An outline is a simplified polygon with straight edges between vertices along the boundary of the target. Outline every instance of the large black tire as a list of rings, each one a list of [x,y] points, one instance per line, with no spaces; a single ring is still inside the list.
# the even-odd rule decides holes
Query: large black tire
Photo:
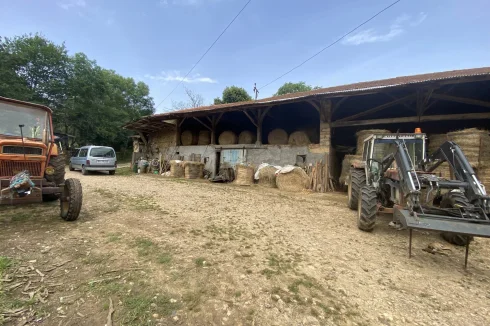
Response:
[[[62,218],[66,221],[75,221],[79,216],[82,204],[83,195],[82,194],[82,187],[80,181],[77,179],[66,179],[65,182],[64,191],[60,201],[60,206],[61,210],[60,214]]]
[[[471,206],[468,200],[462,192],[452,191],[443,196],[440,205],[441,208],[455,208]],[[446,232],[442,232],[441,237],[448,242],[458,246],[464,246],[473,240],[472,236],[463,235],[459,234]]]
[[[69,163],[69,171],[73,171],[76,169],[73,168],[71,163]]]
[[[366,177],[364,169],[359,169],[351,168],[350,171],[349,181],[348,188],[348,207],[353,210],[357,210],[358,208],[359,196],[361,188],[366,184]]]
[[[373,186],[366,185],[361,188],[359,196],[358,205],[358,228],[363,231],[370,232],[374,229],[376,221],[377,207],[377,197],[376,190]]]
[[[51,182],[53,182],[57,185],[63,184],[65,177],[65,158],[63,154],[59,154],[58,156],[54,156],[50,157],[49,165],[53,167],[54,169],[54,174],[50,175],[46,175],[46,179]]]
[[[115,172],[115,170],[110,170],[109,173],[109,175],[115,175],[116,170]]]

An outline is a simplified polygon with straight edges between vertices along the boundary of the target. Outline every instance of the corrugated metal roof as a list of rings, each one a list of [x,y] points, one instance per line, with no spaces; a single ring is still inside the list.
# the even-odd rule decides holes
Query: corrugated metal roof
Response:
[[[166,119],[181,117],[194,112],[212,113],[232,109],[244,109],[285,102],[290,102],[299,99],[309,99],[321,96],[327,96],[332,97],[346,95],[353,93],[359,94],[372,92],[379,89],[400,87],[401,86],[431,82],[456,80],[461,78],[470,80],[475,77],[482,76],[488,76],[490,79],[490,67],[468,69],[440,72],[398,77],[387,79],[349,84],[345,85],[324,88],[306,92],[294,93],[250,101],[216,105],[205,106],[174,111],[157,114],[140,119],[139,121],[143,120]],[[125,126],[131,128],[132,123]]]

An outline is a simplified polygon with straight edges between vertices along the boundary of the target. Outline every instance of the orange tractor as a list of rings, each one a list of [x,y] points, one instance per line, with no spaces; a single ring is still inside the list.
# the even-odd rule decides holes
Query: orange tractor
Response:
[[[60,146],[56,142],[53,132],[52,117],[52,110],[46,106],[0,97],[0,205],[6,205],[32,203],[59,199],[60,203],[61,217],[67,221],[73,221],[78,218],[82,203],[82,187],[78,179],[65,179],[65,159]],[[19,184],[13,185],[19,178],[22,180]]]

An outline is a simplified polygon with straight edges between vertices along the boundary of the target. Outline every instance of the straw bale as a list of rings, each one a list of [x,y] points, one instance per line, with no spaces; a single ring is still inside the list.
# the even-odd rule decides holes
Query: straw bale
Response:
[[[221,133],[219,137],[218,142],[221,145],[228,145],[237,144],[237,140],[238,140],[237,136],[234,132],[230,131],[225,131]]]
[[[273,166],[267,166],[259,170],[258,176],[259,176],[258,184],[262,186],[270,187],[274,188],[277,187],[276,182],[276,173],[277,169]]]
[[[254,172],[255,170],[253,166],[249,166],[240,164],[236,164],[236,176],[235,180],[236,184],[241,185],[252,185],[254,181]]]
[[[352,164],[357,163],[361,163],[362,161],[362,155],[345,155],[343,160],[342,163],[341,175],[340,176],[339,181],[341,185],[345,184],[348,180],[349,175]]]
[[[197,145],[209,145],[211,142],[211,135],[209,130],[202,130],[199,132],[198,141]]]
[[[276,177],[276,183],[277,187],[281,190],[294,192],[298,192],[308,188],[309,181],[309,177],[303,169],[296,167],[291,172],[287,173],[278,173]]]
[[[254,144],[256,141],[256,134],[251,132],[252,131],[245,130],[240,133],[238,139],[238,144]]]
[[[388,134],[392,133],[388,130],[382,129],[369,129],[365,130],[361,130],[356,133],[357,138],[357,142],[356,155],[362,155],[363,147],[364,140],[373,134]]]
[[[189,130],[188,130],[181,132],[181,144],[184,146],[196,145],[198,140],[198,136],[193,132]]]
[[[185,176],[186,179],[193,179],[202,178],[203,174],[203,172],[204,164],[200,162],[189,161],[185,161],[183,164],[184,168]]]
[[[487,130],[482,130],[475,128],[466,129],[447,133],[449,139],[459,145],[459,146],[467,158],[473,168],[480,168],[490,164],[489,160],[490,156],[490,137]]]
[[[288,135],[286,131],[278,128],[273,130],[268,134],[268,144],[277,145],[284,145],[288,144]]]
[[[309,145],[311,142],[306,132],[302,131],[294,131],[289,137],[288,143],[289,145],[298,146],[302,146]]]
[[[179,161],[173,160],[171,161],[170,162],[170,175],[171,177],[180,178],[184,177],[184,167],[182,161]]]

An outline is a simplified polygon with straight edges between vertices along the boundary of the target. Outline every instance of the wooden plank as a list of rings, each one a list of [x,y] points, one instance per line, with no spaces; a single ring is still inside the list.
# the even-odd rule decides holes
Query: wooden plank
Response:
[[[390,107],[404,102],[409,99],[413,98],[417,95],[416,94],[412,94],[384,104],[380,105],[376,107],[345,118],[337,120],[339,122],[350,121],[357,118],[377,112],[385,109]]]
[[[365,125],[388,124],[398,123],[423,122],[431,121],[450,120],[469,120],[490,119],[490,113],[467,113],[463,114],[439,115],[422,116],[420,118],[416,116],[396,118],[379,119],[375,119],[354,121],[336,121],[331,123],[331,127],[363,126]]]
[[[243,112],[249,119],[254,125],[256,127],[258,127],[258,125],[256,121],[254,120],[256,119],[251,118],[253,117],[249,115],[248,112],[244,111]]]
[[[446,94],[452,91],[457,85],[458,84],[454,84],[450,86],[447,90],[442,93],[439,94]],[[438,102],[440,101],[438,100],[434,100],[434,101],[426,106],[425,111],[429,110],[432,106]]]
[[[198,118],[196,117],[192,117],[206,128],[211,131],[212,131],[212,127],[211,127],[207,125]]]
[[[484,101],[468,98],[459,97],[442,94],[432,94],[432,97],[435,99],[450,101],[455,102],[472,105],[490,108],[490,102]]]

